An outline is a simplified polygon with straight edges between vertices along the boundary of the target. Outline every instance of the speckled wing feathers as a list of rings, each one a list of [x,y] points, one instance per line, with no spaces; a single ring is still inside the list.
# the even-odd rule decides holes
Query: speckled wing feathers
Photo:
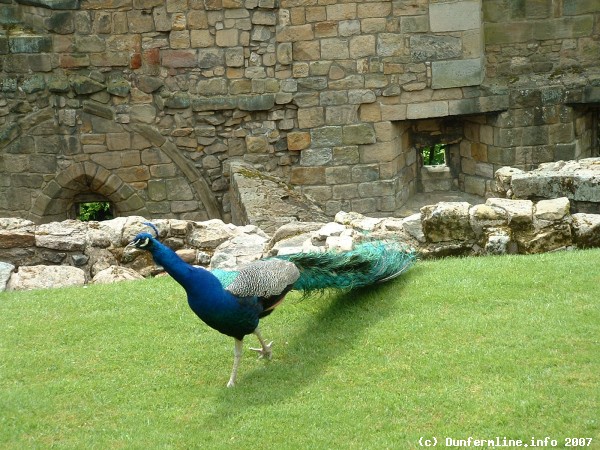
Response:
[[[270,297],[279,295],[296,282],[300,275],[299,271],[293,263],[279,259],[268,259],[253,262],[246,265],[240,269],[236,277],[226,288],[229,292],[238,297]]]

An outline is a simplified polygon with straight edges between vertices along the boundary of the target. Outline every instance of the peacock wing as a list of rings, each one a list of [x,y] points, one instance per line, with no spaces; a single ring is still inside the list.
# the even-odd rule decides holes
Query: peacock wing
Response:
[[[225,288],[234,295],[241,298],[248,297],[268,298],[278,296],[289,290],[292,285],[296,282],[300,275],[298,268],[291,262],[279,259],[267,259],[251,262],[241,267],[234,278]]]

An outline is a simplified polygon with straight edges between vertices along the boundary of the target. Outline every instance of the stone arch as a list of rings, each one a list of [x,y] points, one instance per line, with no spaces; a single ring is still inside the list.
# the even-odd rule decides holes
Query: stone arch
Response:
[[[115,174],[100,166],[91,162],[74,163],[58,174],[42,191],[35,201],[30,214],[30,219],[39,223],[65,220],[73,202],[78,195],[88,193],[96,193],[104,197],[114,205],[117,215],[139,215],[146,216],[148,213],[143,200],[131,187]]]
[[[189,181],[196,194],[203,204],[210,218],[222,218],[219,206],[207,182],[194,166],[192,162],[187,159],[180,154],[176,145],[166,138],[150,125],[134,124],[128,128],[141,135],[168,156]]]
[[[112,203],[118,216],[136,214],[154,217],[155,213],[147,208],[147,192],[138,190],[125,178],[117,175],[119,167],[112,168],[92,159],[95,152],[86,152],[81,143],[82,126],[73,121],[63,122],[53,107],[49,106],[0,127],[0,151],[8,154],[0,156],[0,165],[10,181],[3,191],[6,198],[1,207],[12,215],[27,217],[39,223],[66,219],[77,196],[84,194],[98,194]],[[203,217],[212,218],[222,218],[220,207],[208,183],[192,162],[185,157],[171,139],[164,136],[152,125],[135,123],[118,125],[123,132],[141,135],[163,154],[177,169],[179,178],[188,185]],[[111,129],[108,123],[114,124],[114,118],[98,116],[89,108],[82,108],[81,112],[95,117],[95,123],[100,125],[98,133],[103,133],[105,129]],[[38,167],[31,171],[31,155],[43,154],[39,159],[52,160],[52,167],[44,172]],[[59,150],[61,139],[51,139],[51,151],[44,149],[38,152],[38,146],[48,146],[48,140],[43,138],[45,134],[63,136],[68,143],[64,154]],[[43,127],[44,133],[26,143],[19,141],[31,134],[37,127]],[[56,158],[57,154],[63,154],[61,162]],[[87,127],[87,132],[94,132],[94,128]],[[10,184],[18,178],[19,185]],[[21,155],[20,147],[27,148]],[[12,199],[20,198],[17,205]],[[12,172],[14,166],[18,172]]]

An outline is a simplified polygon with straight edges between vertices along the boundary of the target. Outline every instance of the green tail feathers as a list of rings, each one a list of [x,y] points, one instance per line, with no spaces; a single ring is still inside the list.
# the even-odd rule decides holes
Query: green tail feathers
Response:
[[[369,241],[356,245],[353,250],[346,252],[328,252],[300,253],[276,257],[294,263],[300,271],[301,275],[294,285],[294,289],[306,292],[328,289],[336,289],[347,290],[366,286],[392,279],[406,271],[416,261],[416,253],[413,249],[400,243],[388,241]]]

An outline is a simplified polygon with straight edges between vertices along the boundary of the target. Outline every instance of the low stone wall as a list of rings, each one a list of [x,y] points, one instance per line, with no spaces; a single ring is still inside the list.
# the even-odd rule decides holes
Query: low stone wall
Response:
[[[527,172],[511,167],[504,167],[495,172],[495,193],[499,196],[516,199],[526,199],[535,200],[556,198],[564,196],[570,200],[572,209],[577,212],[600,214],[600,157],[577,160],[562,161],[540,164],[537,169]]]
[[[198,222],[170,219],[153,221],[160,233],[161,240],[175,250],[188,263],[217,268],[232,268],[261,257],[305,251],[348,250],[358,241],[372,238],[400,240],[417,249],[422,258],[462,255],[507,254],[527,254],[579,248],[600,247],[600,215],[582,213],[570,214],[569,199],[563,198],[538,201],[489,198],[485,204],[471,205],[466,202],[444,202],[423,207],[420,213],[404,218],[374,218],[355,213],[338,212],[333,222],[290,222],[269,235],[254,225],[236,226],[217,220]],[[148,229],[142,217],[135,216],[100,222],[80,222],[71,220],[40,225],[21,219],[0,219],[0,291],[78,285],[140,278],[160,273],[162,268],[156,266],[148,253],[126,246],[138,232]]]

